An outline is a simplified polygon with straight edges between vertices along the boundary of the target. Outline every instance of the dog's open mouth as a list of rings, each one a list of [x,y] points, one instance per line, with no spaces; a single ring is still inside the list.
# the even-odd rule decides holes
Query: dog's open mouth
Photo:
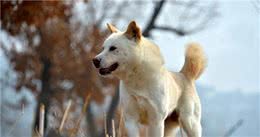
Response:
[[[99,69],[99,73],[102,75],[106,75],[111,73],[111,72],[116,70],[118,68],[119,64],[117,63],[115,63],[110,66],[111,67],[105,68],[101,68]]]

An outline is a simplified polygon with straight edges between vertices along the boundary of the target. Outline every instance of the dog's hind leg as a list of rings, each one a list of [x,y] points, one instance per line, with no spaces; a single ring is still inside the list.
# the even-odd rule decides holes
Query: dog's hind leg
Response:
[[[165,124],[164,137],[176,137],[178,126],[179,128],[178,122],[168,122],[168,120]]]
[[[167,117],[165,121],[164,137],[176,137],[177,128],[179,127],[179,121],[178,123],[179,117],[176,111],[175,111]]]
[[[199,113],[197,113],[192,110],[196,109],[192,107],[186,107],[186,108],[184,107],[181,111],[180,109],[179,118],[179,122],[181,126],[184,130],[188,136],[189,137],[201,137],[202,135],[202,130],[200,122],[200,111],[196,111]],[[193,105],[188,105],[191,106]]]
[[[180,120],[182,127],[188,136],[189,137],[201,137],[201,126],[200,122],[194,119],[193,117],[189,116],[188,117],[182,118]]]

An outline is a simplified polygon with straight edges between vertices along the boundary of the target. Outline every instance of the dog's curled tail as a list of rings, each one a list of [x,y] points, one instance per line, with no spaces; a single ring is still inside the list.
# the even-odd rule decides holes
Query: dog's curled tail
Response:
[[[199,78],[199,77],[202,73],[206,67],[207,61],[206,57],[205,56],[204,52],[202,48],[199,44],[195,43],[189,43],[186,49],[185,58],[185,62],[183,67],[180,72],[184,74],[187,78],[191,80],[195,80]]]

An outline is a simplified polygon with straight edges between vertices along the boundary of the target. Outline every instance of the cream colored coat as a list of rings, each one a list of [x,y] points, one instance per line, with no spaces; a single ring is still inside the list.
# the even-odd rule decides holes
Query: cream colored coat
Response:
[[[117,62],[119,66],[112,74],[120,79],[120,105],[123,110],[126,129],[129,137],[136,137],[140,136],[139,127],[141,124],[147,126],[148,136],[153,137],[174,136],[176,128],[181,125],[186,133],[190,137],[201,137],[201,133],[202,131],[200,122],[201,118],[201,106],[199,98],[197,94],[194,82],[199,76],[205,68],[206,60],[202,50],[198,44],[193,43],[188,46],[184,66],[180,72],[169,72],[164,66],[163,58],[157,45],[156,45],[149,40],[141,36],[141,31],[134,21],[130,23],[126,32],[120,32],[113,25],[108,25],[109,30],[113,33],[104,41],[104,50],[95,57],[101,59],[101,67],[105,68],[110,66],[112,63]],[[109,47],[114,46],[117,48],[117,52],[113,52],[109,51]],[[171,120],[171,115],[172,113],[176,114],[176,119]]]

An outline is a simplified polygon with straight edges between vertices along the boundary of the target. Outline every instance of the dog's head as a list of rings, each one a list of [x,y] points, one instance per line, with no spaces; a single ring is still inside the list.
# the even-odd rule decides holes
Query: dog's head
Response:
[[[138,55],[137,54],[138,47],[142,37],[141,31],[139,27],[137,25],[135,21],[132,21],[128,26],[127,30],[124,32],[119,31],[117,28],[110,24],[106,24],[111,34],[104,42],[103,46],[103,50],[93,59],[93,63],[95,67],[99,69],[99,73],[102,75],[105,75],[113,73],[114,74],[124,73],[124,70],[132,64],[136,59]]]

